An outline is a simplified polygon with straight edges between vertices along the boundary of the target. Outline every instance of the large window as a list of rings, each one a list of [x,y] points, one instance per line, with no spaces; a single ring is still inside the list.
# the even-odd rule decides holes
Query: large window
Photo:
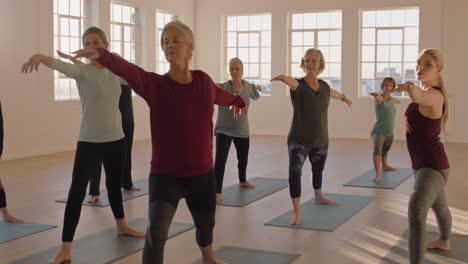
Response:
[[[137,16],[136,10],[134,7],[130,6],[113,3],[111,3],[111,35],[110,42],[111,51],[115,52],[130,62],[137,63],[137,41],[138,37]]]
[[[324,56],[325,62],[325,70],[318,76],[325,81],[334,89],[340,91],[341,89],[341,42],[342,15],[341,11],[328,11],[326,12],[302,13],[295,13],[291,15],[290,40],[290,75],[297,78],[304,77],[304,72],[300,67],[300,63],[307,49],[314,48],[320,49]]]
[[[386,77],[393,77],[399,83],[410,81],[416,83],[416,76],[415,72],[419,46],[419,8],[406,8],[404,9],[366,10],[361,11],[362,30],[361,51],[361,96],[367,96],[372,92],[381,92],[381,87],[382,80]]]
[[[243,78],[253,83],[262,85],[262,93],[266,95],[271,94],[270,80],[271,78],[271,14],[263,14],[261,15],[235,16],[228,16],[226,19],[226,46],[225,59],[225,80],[230,79],[229,70],[229,60],[235,57],[240,58],[244,65],[244,73]]]
[[[161,43],[161,39],[162,31],[165,25],[170,22],[176,19],[175,15],[172,14],[168,12],[162,11],[156,11],[156,72],[159,74],[164,74],[168,72],[170,67],[169,62],[166,60],[165,55],[162,49]]]
[[[87,0],[54,0],[53,5],[54,33],[53,31],[54,43],[54,50],[59,50],[67,54],[68,54],[81,48],[81,36],[84,30],[85,22],[85,12],[87,5]],[[54,72],[54,97],[56,101],[78,99],[79,96],[75,80],[69,78],[55,70]]]

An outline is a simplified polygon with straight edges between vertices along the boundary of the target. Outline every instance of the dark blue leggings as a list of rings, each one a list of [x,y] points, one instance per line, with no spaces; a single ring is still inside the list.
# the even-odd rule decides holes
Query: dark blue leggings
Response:
[[[297,143],[288,143],[289,161],[289,184],[290,194],[292,198],[296,198],[301,196],[301,182],[302,168],[306,158],[308,157],[312,167],[313,185],[314,190],[321,189],[323,172],[328,152],[328,145],[323,146],[319,147],[313,147],[309,145]]]

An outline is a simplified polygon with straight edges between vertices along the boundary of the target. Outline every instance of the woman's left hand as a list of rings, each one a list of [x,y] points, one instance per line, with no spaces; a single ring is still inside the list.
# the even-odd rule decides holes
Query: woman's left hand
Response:
[[[413,83],[409,82],[407,82],[403,84],[398,84],[398,88],[394,89],[391,91],[392,93],[397,92],[406,92],[411,89],[415,87],[416,87]]]
[[[350,108],[352,104],[352,101],[347,97],[343,98],[342,101],[346,103]]]
[[[232,109],[234,113],[234,119],[237,120],[239,119],[242,114],[247,114],[248,110],[247,112],[247,107],[241,108],[240,108],[236,106],[231,106],[230,109]]]

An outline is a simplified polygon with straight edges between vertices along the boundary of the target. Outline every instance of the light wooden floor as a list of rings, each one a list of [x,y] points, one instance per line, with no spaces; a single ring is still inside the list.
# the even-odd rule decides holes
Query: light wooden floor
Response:
[[[406,209],[412,185],[414,181],[412,177],[394,190],[343,187],[342,184],[361,173],[371,168],[371,149],[370,140],[349,140],[337,139],[331,141],[324,177],[324,192],[366,195],[376,195],[376,200],[362,210],[333,232],[325,232],[264,226],[263,223],[291,209],[289,193],[287,188],[243,208],[217,207],[214,246],[229,245],[287,252],[294,252],[302,255],[293,264],[304,263],[377,263],[380,257],[387,255],[388,250],[400,237],[407,228]],[[27,159],[0,162],[0,176],[6,189],[9,210],[25,220],[60,226],[54,229],[6,243],[0,245],[0,263],[5,263],[56,246],[60,244],[64,204],[54,203],[54,199],[66,196],[70,182],[74,153],[68,152]],[[451,173],[446,190],[454,221],[453,231],[462,234],[468,234],[468,183],[467,178],[468,144],[446,144],[451,164]],[[259,136],[251,139],[248,173],[249,178],[258,176],[280,178],[287,178],[288,161],[285,137]],[[200,256],[195,241],[195,231],[191,230],[169,240],[166,246],[166,263],[190,263]],[[80,221],[75,240],[113,226],[114,222],[110,208],[83,207]],[[134,165],[133,174],[135,180],[147,177],[149,168],[150,152],[150,141],[135,142],[133,158]],[[147,195],[124,203],[125,212],[128,220],[147,217]],[[408,167],[410,163],[404,142],[395,142],[389,157],[393,166]],[[234,147],[232,147],[225,176],[225,187],[237,182]],[[184,202],[181,201],[175,220],[180,221],[191,221],[190,215]],[[141,251],[114,263],[140,263]],[[304,166],[303,181],[310,182],[310,164]],[[312,187],[303,190],[303,202],[312,198]],[[435,230],[435,221],[431,212],[429,220],[429,230]]]

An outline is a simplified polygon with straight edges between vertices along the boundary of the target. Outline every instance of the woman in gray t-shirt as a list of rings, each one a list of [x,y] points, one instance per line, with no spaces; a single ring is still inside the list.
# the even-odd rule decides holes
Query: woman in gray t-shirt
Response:
[[[321,51],[316,49],[308,49],[301,61],[301,67],[307,75],[303,78],[297,79],[282,75],[277,76],[272,79],[282,81],[290,87],[291,100],[293,107],[293,118],[288,138],[289,168],[289,181],[290,195],[293,203],[294,215],[290,222],[291,225],[299,225],[301,221],[300,203],[301,189],[301,181],[302,167],[307,156],[312,166],[313,185],[316,203],[331,205],[337,205],[337,203],[326,198],[323,194],[321,189],[322,181],[322,175],[328,151],[328,114],[327,112],[330,98],[338,99],[351,106],[352,102],[343,94],[333,89],[324,81],[316,77],[325,69],[325,63],[323,55]]]
[[[238,164],[238,174],[241,187],[250,188],[256,187],[246,180],[246,171],[248,160],[249,143],[250,139],[248,115],[242,115],[235,121],[232,111],[229,107],[219,106],[218,109],[217,118],[214,133],[216,137],[216,154],[214,167],[216,178],[216,200],[219,204],[222,198],[221,194],[225,169],[231,143],[233,142],[237,152]],[[220,87],[232,93],[240,95],[246,103],[246,108],[248,108],[250,103],[250,99],[257,100],[260,96],[259,91],[261,86],[252,84],[242,79],[243,73],[243,62],[238,58],[232,58],[229,63],[230,74],[232,79],[220,85]]]

